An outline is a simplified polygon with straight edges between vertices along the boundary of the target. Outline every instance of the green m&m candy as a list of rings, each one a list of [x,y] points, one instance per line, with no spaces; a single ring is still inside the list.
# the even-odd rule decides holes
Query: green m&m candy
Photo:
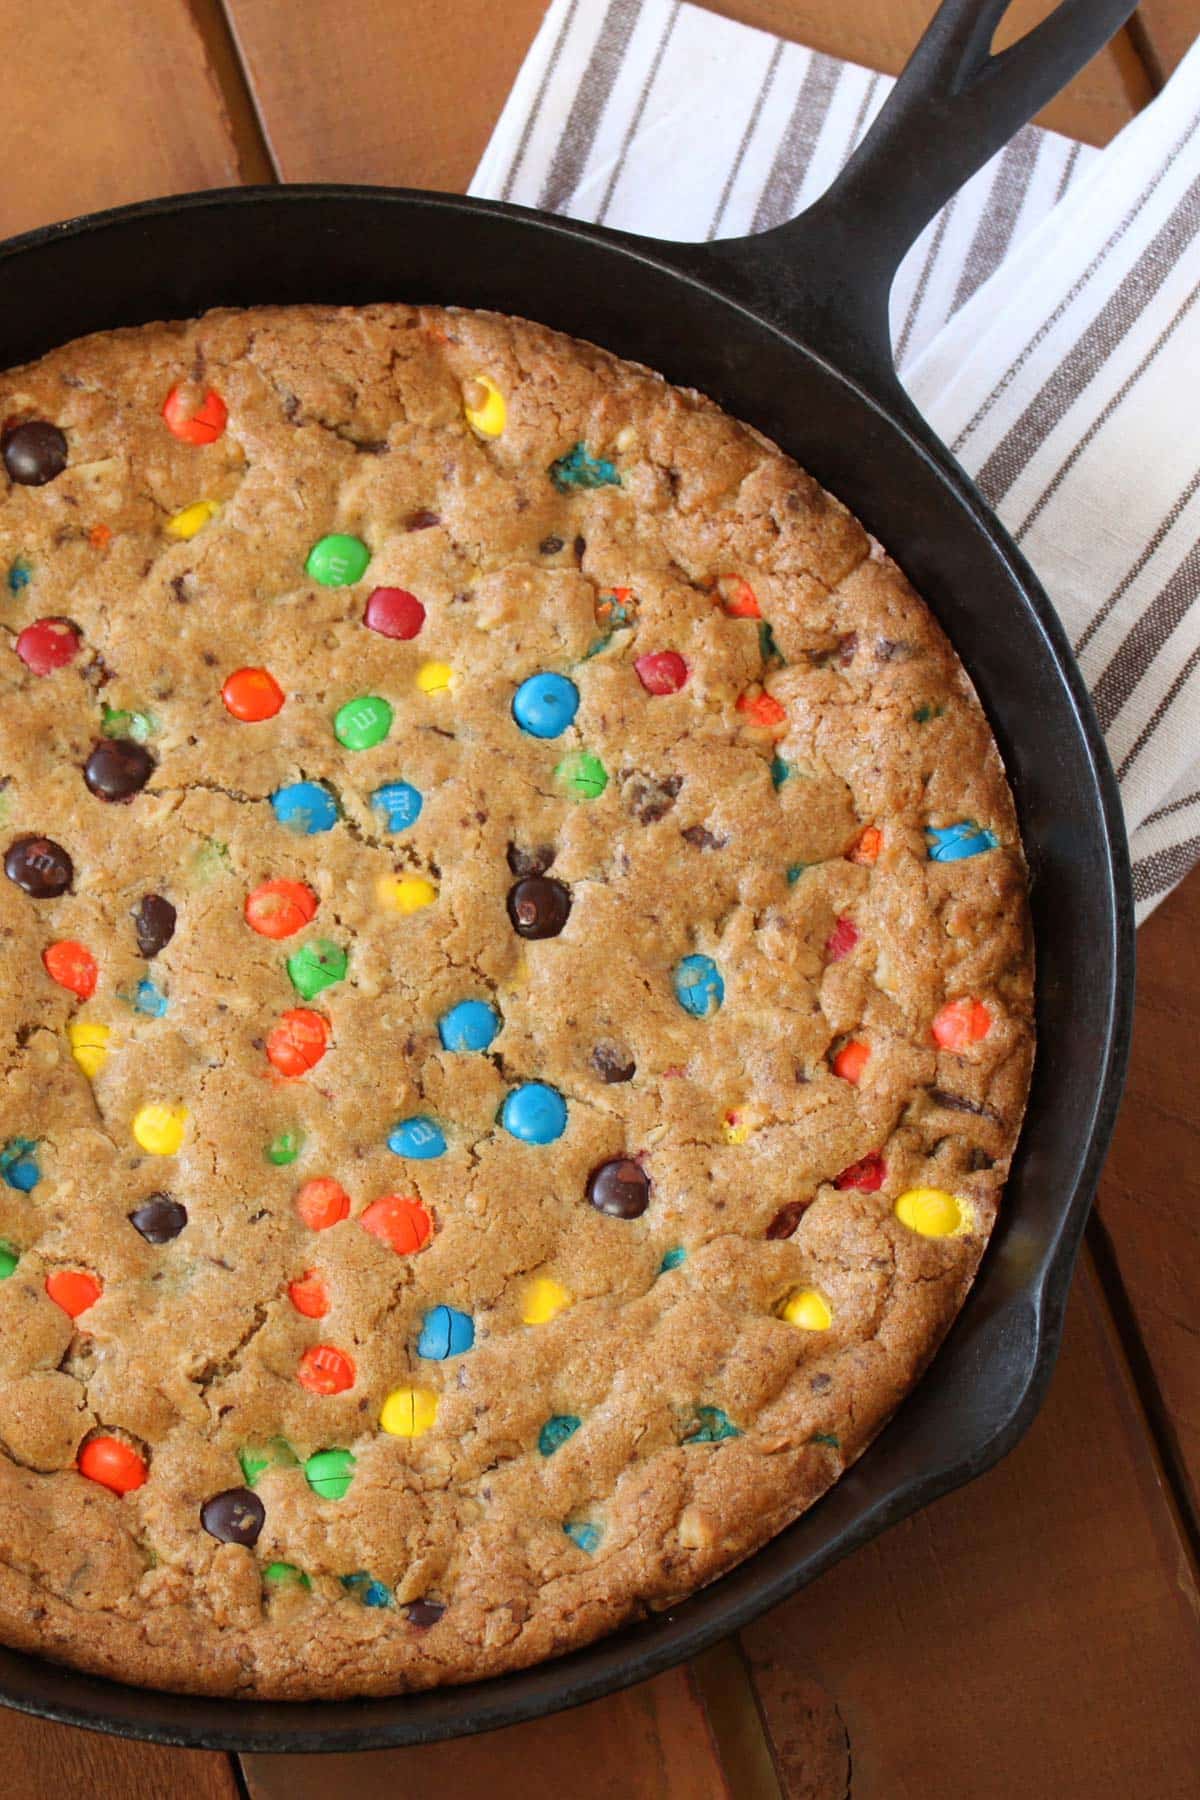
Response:
[[[5,1241],[0,1241],[0,1280],[6,1279],[12,1275],[18,1266],[19,1254],[15,1248]]]
[[[285,1131],[278,1134],[267,1146],[265,1152],[266,1159],[275,1166],[287,1166],[294,1162],[300,1155],[304,1142],[302,1134],[296,1131]]]
[[[330,986],[345,978],[348,966],[348,956],[345,950],[329,940],[320,939],[308,943],[287,958],[286,964],[288,975],[296,991],[305,999],[311,999]]]
[[[304,1464],[304,1474],[310,1487],[321,1499],[342,1500],[352,1482],[356,1459],[351,1451],[343,1448],[331,1448],[314,1453]]]
[[[365,750],[383,741],[387,736],[392,724],[393,710],[389,703],[380,696],[359,695],[339,708],[334,717],[334,731],[338,740],[344,747],[353,751]]]
[[[608,783],[608,775],[599,757],[587,750],[572,752],[556,765],[554,772],[555,780],[568,796],[582,800],[595,799],[603,793]]]
[[[306,1590],[311,1590],[311,1581],[308,1575],[295,1565],[286,1562],[278,1561],[267,1565],[263,1572],[263,1580],[270,1586],[279,1588],[298,1586]]]
[[[325,536],[313,545],[306,562],[306,573],[321,585],[331,587],[352,584],[361,580],[370,562],[370,553],[365,543],[355,536],[340,533]]]

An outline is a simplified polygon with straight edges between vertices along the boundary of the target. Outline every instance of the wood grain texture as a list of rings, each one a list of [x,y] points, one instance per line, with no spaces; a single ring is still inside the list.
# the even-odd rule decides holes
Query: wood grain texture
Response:
[[[1138,995],[1129,1083],[1113,1146],[1101,1184],[1097,1213],[1137,1332],[1147,1362],[1142,1372],[1161,1405],[1162,1427],[1170,1436],[1193,1532],[1200,1517],[1200,1090],[1197,1083],[1196,1045],[1200,1042],[1200,870],[1196,870],[1142,927],[1138,941]]]
[[[1064,1351],[1046,1406],[1023,1444],[993,1472],[886,1534],[744,1634],[787,1800],[1001,1800],[1020,1794],[1043,1800],[1125,1800],[1134,1791],[1161,1800],[1194,1800],[1200,1756],[1200,1710],[1194,1706],[1200,1635],[1197,1589],[1165,1498],[1102,1295],[1085,1260],[1073,1294]]]
[[[99,0],[56,0],[42,7],[1,0],[0,20],[5,82],[4,131],[6,176],[0,184],[0,237],[84,212],[159,194],[237,183],[244,175],[228,109],[203,40],[189,9],[178,0],[140,0],[136,8]]]
[[[694,1686],[685,1670],[676,1670],[624,1693],[569,1712],[477,1737],[403,1751],[322,1757],[249,1755],[241,1760],[251,1800],[328,1800],[331,1795],[356,1800],[416,1800],[486,1794],[488,1800],[529,1800],[532,1794],[562,1794],[580,1800],[728,1800],[730,1796]]]
[[[1200,34],[1200,0],[1143,0],[1138,9],[1138,17],[1165,76],[1173,71]]]
[[[8,1800],[140,1800],[238,1800],[238,1789],[230,1759],[222,1755],[146,1745],[54,1724],[0,1709],[0,1793]]]

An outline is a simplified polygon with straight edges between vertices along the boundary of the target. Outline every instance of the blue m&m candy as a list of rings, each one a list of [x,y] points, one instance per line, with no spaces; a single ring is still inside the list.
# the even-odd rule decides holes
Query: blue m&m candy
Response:
[[[15,1138],[8,1141],[0,1152],[0,1174],[7,1186],[19,1192],[28,1193],[36,1186],[41,1177],[40,1167],[35,1156],[36,1142],[22,1138]]]
[[[590,1554],[594,1552],[600,1543],[601,1535],[600,1529],[592,1523],[583,1521],[566,1521],[563,1526],[564,1532],[580,1550]]]
[[[150,978],[143,978],[136,986],[133,997],[133,1005],[138,1012],[157,1018],[165,1017],[169,1004],[167,996]]]
[[[683,958],[673,972],[673,984],[676,997],[683,1008],[695,1017],[705,1017],[716,1011],[722,1004],[724,997],[724,982],[715,962],[709,956],[698,953]]]
[[[300,835],[314,835],[331,829],[339,817],[337,803],[331,791],[320,782],[302,781],[281,787],[271,795],[271,804],[278,822]]]
[[[544,1457],[549,1457],[580,1428],[582,1421],[577,1415],[556,1415],[548,1419],[539,1432],[538,1447],[540,1454]]]
[[[417,1356],[427,1360],[442,1360],[465,1353],[473,1347],[475,1339],[474,1323],[469,1315],[447,1305],[439,1305],[426,1314],[417,1345]]]
[[[500,1030],[502,1022],[496,1010],[488,1003],[478,1000],[467,1000],[458,1003],[443,1015],[438,1024],[439,1037],[444,1049],[455,1052],[482,1052],[488,1048]]]
[[[513,1136],[524,1142],[540,1145],[551,1143],[561,1136],[567,1124],[567,1105],[561,1094],[550,1085],[536,1081],[523,1084],[512,1091],[504,1101],[500,1114],[501,1125]]]
[[[929,859],[936,862],[951,862],[972,857],[998,847],[998,840],[991,831],[979,826],[974,820],[963,820],[946,827],[926,827]]]
[[[417,1160],[432,1160],[444,1154],[447,1147],[445,1135],[439,1125],[428,1116],[415,1115],[397,1123],[388,1135],[388,1148],[398,1155]]]
[[[574,683],[564,676],[550,671],[526,678],[517,689],[512,705],[513,717],[522,730],[539,739],[553,739],[561,735],[574,720],[579,704],[579,693]]]
[[[388,831],[400,831],[413,825],[420,815],[423,804],[423,796],[417,788],[404,780],[383,784],[370,794],[370,808],[381,815]]]

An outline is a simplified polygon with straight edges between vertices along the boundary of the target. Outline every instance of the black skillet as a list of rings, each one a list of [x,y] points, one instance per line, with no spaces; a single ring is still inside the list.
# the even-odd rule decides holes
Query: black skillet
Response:
[[[1129,1036],[1133,964],[1131,893],[1118,790],[1064,629],[1016,547],[902,392],[891,365],[886,297],[899,259],[940,205],[1096,53],[1132,10],[1132,0],[1068,0],[1018,45],[994,57],[988,47],[1008,0],[946,0],[867,139],[831,190],[801,219],[755,238],[704,245],[664,244],[486,202],[392,190],[288,187],[204,194],[150,203],[40,231],[0,247],[0,367],[22,362],[82,333],[233,304],[398,299],[488,307],[545,321],[701,389],[772,437],[842,498],[891,550],[948,630],[982,697],[1013,783],[1030,868],[1038,963],[1038,1056],[1028,1114],[1000,1223],[974,1291],[931,1370],[872,1448],[815,1508],[746,1563],[689,1601],[552,1663],[483,1683],[393,1698],[298,1705],[164,1695],[83,1676],[31,1657],[0,1650],[0,1701],[49,1718],[168,1743],[252,1751],[349,1750],[404,1745],[501,1726],[596,1697],[672,1666],[757,1616],[892,1523],[985,1470],[1017,1442],[1041,1403],[1058,1347],[1071,1272],[1119,1100]]]

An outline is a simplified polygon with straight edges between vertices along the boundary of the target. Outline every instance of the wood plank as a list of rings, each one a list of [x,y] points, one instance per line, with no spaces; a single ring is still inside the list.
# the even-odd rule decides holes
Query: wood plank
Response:
[[[1138,10],[1139,19],[1164,75],[1169,76],[1200,34],[1200,0],[1142,0]]]
[[[137,7],[115,7],[102,0],[55,0],[52,5],[30,7],[21,0],[0,0],[0,37],[5,49],[5,180],[0,186],[0,238],[57,219],[154,195],[233,183],[249,172],[246,149],[235,141],[227,108],[203,39],[182,0],[140,0]]]
[[[542,0],[451,0],[411,0],[401,9],[384,0],[290,0],[287,31],[280,29],[278,0],[224,0],[275,165],[284,180],[346,180],[460,191],[467,186],[544,10]],[[933,10],[931,0],[781,0],[706,0],[716,11],[815,47],[894,72],[900,68]],[[1150,82],[1124,35],[1098,58],[1045,113],[1044,122],[1093,142],[1105,142],[1151,94]],[[1010,33],[1046,9],[1046,0],[1016,0]]]
[[[1099,1223],[1116,1264],[1115,1273],[1132,1314],[1133,1352],[1153,1407],[1161,1405],[1161,1421],[1195,1535],[1200,1517],[1200,1094],[1196,1079],[1195,1047],[1200,1038],[1200,873],[1197,869],[1168,899],[1138,933],[1138,997],[1129,1087],[1098,1198]]]
[[[1064,1352],[1045,1408],[1023,1444],[996,1470],[894,1529],[742,1635],[789,1800],[844,1800],[852,1776],[854,1800],[1009,1800],[1013,1794],[1053,1795],[1055,1800],[1121,1800],[1134,1791],[1163,1800],[1192,1800],[1200,1759],[1200,1711],[1194,1705],[1200,1614],[1195,1578],[1146,1441],[1142,1418],[1096,1277],[1085,1259],[1071,1302]]]
[[[202,1800],[239,1800],[232,1762],[224,1755],[147,1745],[54,1724],[0,1709],[0,1766],[10,1771],[0,1782],[0,1792],[19,1800],[77,1800],[78,1796],[95,1795],[101,1800]]]
[[[685,1670],[677,1670],[626,1692],[566,1713],[477,1737],[395,1752],[321,1756],[245,1756],[241,1761],[251,1800],[326,1800],[329,1795],[353,1795],[355,1800],[425,1800],[425,1796],[486,1794],[489,1800],[526,1800],[534,1792],[571,1794],[573,1800],[698,1800],[728,1800],[729,1793],[695,1688]]]

